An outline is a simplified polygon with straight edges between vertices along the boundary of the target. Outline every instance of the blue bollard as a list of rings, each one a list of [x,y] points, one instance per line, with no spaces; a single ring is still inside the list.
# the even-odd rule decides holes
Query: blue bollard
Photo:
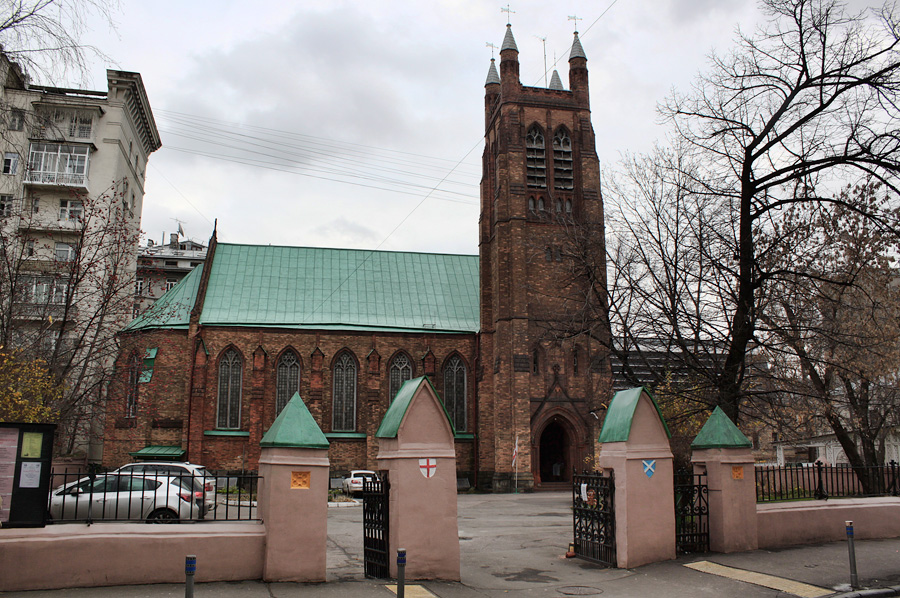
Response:
[[[188,555],[185,559],[185,573],[186,577],[185,590],[185,598],[193,598],[193,592],[194,578],[196,571],[196,561],[197,559],[195,555]]]
[[[405,576],[406,554],[406,550],[401,548],[397,552],[397,598],[404,598],[405,594]]]

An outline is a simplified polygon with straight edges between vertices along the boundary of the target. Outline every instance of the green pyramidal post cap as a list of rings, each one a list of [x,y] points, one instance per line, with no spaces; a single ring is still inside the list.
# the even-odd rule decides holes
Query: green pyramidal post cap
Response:
[[[730,448],[752,448],[752,443],[737,427],[718,405],[691,444],[691,449]]]
[[[260,447],[283,447],[329,449],[329,442],[302,400],[299,393],[295,393],[281,412],[264,436],[260,443]]]

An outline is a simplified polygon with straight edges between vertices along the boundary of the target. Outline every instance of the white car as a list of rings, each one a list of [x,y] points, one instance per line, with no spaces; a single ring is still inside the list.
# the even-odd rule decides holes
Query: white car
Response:
[[[156,476],[101,474],[92,479],[88,477],[62,486],[51,493],[48,507],[51,518],[56,521],[111,520],[141,520],[154,523],[161,523],[200,519],[205,511],[203,486],[192,477]]]
[[[148,461],[126,464],[117,469],[112,473],[124,473],[149,476],[193,476],[202,484],[205,494],[205,512],[212,512],[216,507],[216,477],[208,473],[205,466],[184,462]]]
[[[364,479],[372,479],[376,480],[380,479],[376,472],[367,470],[352,470],[348,476],[344,477],[342,484],[343,492],[347,494],[362,493]]]

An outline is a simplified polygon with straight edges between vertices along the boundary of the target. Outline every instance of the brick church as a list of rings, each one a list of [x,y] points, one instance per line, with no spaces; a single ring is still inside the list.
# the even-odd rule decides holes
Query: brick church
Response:
[[[549,88],[526,87],[519,82],[518,49],[508,24],[497,68],[492,58],[485,86],[485,132],[478,256],[217,243],[214,231],[206,261],[122,332],[116,379],[110,386],[104,438],[104,465],[117,465],[139,458],[187,459],[215,470],[256,469],[262,437],[288,399],[298,391],[330,441],[329,457],[334,475],[352,469],[377,469],[375,433],[394,395],[405,380],[427,375],[440,395],[455,429],[458,476],[479,487],[499,492],[565,483],[573,470],[592,463],[604,407],[610,399],[611,374],[603,335],[578,333],[567,325],[585,289],[572,272],[571,231],[585,222],[602,232],[603,211],[598,160],[590,117],[587,60],[576,32],[569,58],[569,90],[555,71]]]

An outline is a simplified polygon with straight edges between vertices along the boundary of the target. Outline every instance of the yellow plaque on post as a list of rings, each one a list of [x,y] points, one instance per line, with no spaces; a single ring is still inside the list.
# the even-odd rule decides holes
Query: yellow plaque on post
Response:
[[[735,480],[744,480],[744,470],[743,466],[737,465],[732,466],[732,478]]]
[[[291,475],[291,489],[310,489],[310,478],[311,476],[309,471],[301,471],[303,472],[294,471]]]

